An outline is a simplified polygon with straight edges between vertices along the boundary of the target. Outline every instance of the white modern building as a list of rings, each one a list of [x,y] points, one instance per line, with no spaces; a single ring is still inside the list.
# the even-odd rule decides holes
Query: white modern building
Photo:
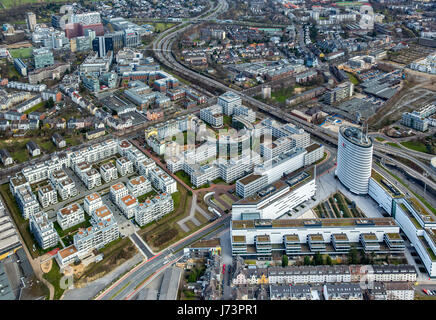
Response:
[[[126,157],[121,157],[116,160],[116,166],[120,175],[123,176],[130,174],[134,172],[133,163]]]
[[[48,184],[40,187],[39,187],[38,191],[38,195],[39,203],[40,201],[42,207],[45,208],[52,204],[56,204],[58,202],[56,190],[53,187],[51,183]]]
[[[121,198],[127,196],[129,192],[125,185],[121,182],[118,182],[110,187],[110,198],[113,203],[117,205],[119,205]]]
[[[112,162],[108,162],[100,166],[100,174],[104,181],[107,183],[118,178],[117,168],[115,166]]]
[[[290,255],[311,255],[317,252],[333,255],[338,254],[343,254],[349,251],[352,245],[367,252],[372,251],[380,253],[397,252],[404,250],[404,244],[399,234],[400,228],[393,218],[373,218],[369,219],[353,218],[345,218],[341,219],[286,219],[272,220],[268,219],[244,220],[231,220],[231,232],[232,254],[256,258],[261,257],[270,257],[273,251]],[[390,248],[387,243],[386,233],[392,239],[397,239],[398,248]]]
[[[172,194],[178,191],[177,188],[177,183],[175,179],[174,179],[165,172],[159,167],[155,166],[149,173],[149,177],[153,186],[157,189],[164,193]]]
[[[217,128],[221,127],[223,124],[223,120],[222,107],[218,105],[214,105],[207,108],[204,108],[200,110],[200,119],[211,125],[212,127]]]
[[[57,221],[61,228],[64,230],[68,229],[84,221],[85,221],[85,217],[83,208],[77,203],[72,203],[63,208],[60,209],[57,213]]]
[[[24,219],[29,219],[32,215],[37,213],[40,212],[40,206],[38,202],[36,197],[31,190],[30,186],[24,186],[17,189],[15,194],[15,198],[19,208],[21,212]]]
[[[94,212],[93,211],[102,206],[103,206],[103,203],[101,198],[99,194],[94,192],[86,196],[84,200],[84,206],[85,212],[89,215],[90,215]]]
[[[343,185],[353,193],[363,195],[368,193],[369,183],[369,179],[371,175],[372,164],[373,146],[372,140],[359,128],[342,126],[339,131],[338,142],[337,168],[335,173]]]
[[[147,200],[143,203],[139,204],[135,211],[135,220],[141,227],[151,222],[159,219],[166,215],[174,210],[174,204],[171,195],[163,193],[158,195],[151,199]]]
[[[137,208],[139,204],[137,198],[129,194],[120,199],[119,204],[118,204],[120,209],[126,217],[128,219],[134,218],[136,209]]]
[[[259,219],[276,219],[286,214],[291,215],[293,209],[308,200],[315,195],[316,190],[315,177],[315,170],[313,167],[306,170],[301,170],[271,184],[266,186],[247,197],[232,204],[232,220]],[[251,192],[243,190],[242,193],[250,194]],[[247,184],[251,182],[246,179]]]
[[[41,211],[30,215],[29,222],[30,229],[37,241],[40,247],[44,250],[52,247],[58,244],[59,237],[53,225],[53,222],[50,222],[48,219],[47,213]]]
[[[148,193],[152,191],[152,189],[150,181],[145,177],[141,175],[141,176],[136,177],[129,180],[127,184],[127,188],[132,195],[136,197],[138,197]]]

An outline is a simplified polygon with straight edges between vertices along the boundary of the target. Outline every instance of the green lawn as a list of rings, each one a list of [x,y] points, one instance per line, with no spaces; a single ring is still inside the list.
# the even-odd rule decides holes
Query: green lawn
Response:
[[[45,279],[52,284],[55,290],[53,299],[55,300],[59,300],[65,290],[61,288],[61,279],[63,275],[60,271],[59,267],[55,261],[53,261],[51,270],[47,273],[43,275],[44,279]]]
[[[404,141],[406,142],[401,142],[401,146],[402,145],[405,147],[419,152],[428,153],[428,149],[427,151],[426,145],[418,141]]]
[[[65,0],[23,0],[19,1],[15,0],[0,0],[0,1],[5,8],[8,9],[13,7],[17,7],[23,5],[31,3],[39,3],[43,2],[47,3],[58,2],[68,2]],[[37,17],[37,22],[40,22],[38,18]],[[1,7],[0,10],[2,9]]]
[[[175,171],[175,175],[181,179],[183,179],[181,180],[190,187],[192,188],[194,187],[192,183],[191,184],[190,176],[185,172],[181,170],[180,170],[176,172]]]
[[[223,124],[226,125],[231,126],[232,122],[232,118],[230,116],[224,115],[223,116]]]
[[[385,144],[392,146],[393,147],[400,148],[400,146],[398,144],[390,142],[388,142]]]
[[[385,139],[381,137],[376,137],[375,139],[380,142],[382,142],[386,140],[387,139]]]
[[[357,79],[355,75],[352,74],[347,72],[348,77],[351,83],[355,84],[353,85],[358,85],[360,83],[358,79]]]
[[[66,137],[65,140],[68,148],[69,147],[74,146],[80,144],[81,142],[80,137],[72,136],[70,137]]]
[[[151,23],[151,25],[155,28],[155,32],[162,32],[174,26],[176,24],[174,23],[164,23],[158,22],[160,23]]]
[[[156,195],[157,193],[157,192],[153,190],[148,193],[143,195],[142,195],[138,197],[137,198],[138,202],[141,203],[145,202],[146,199],[152,197]]]
[[[37,111],[39,109],[44,107],[45,103],[45,101],[43,101],[41,102],[29,109],[25,111],[24,110],[24,114],[28,114],[32,112]]]
[[[50,140],[43,142],[39,143],[39,145],[45,152],[50,153],[54,152],[56,150],[56,146],[54,144],[51,140]]]
[[[32,56],[33,47],[29,47],[27,48],[13,49],[9,50],[10,53],[13,58],[20,58],[24,59],[29,58]]]
[[[273,91],[271,94],[271,98],[276,101],[280,103],[285,103],[288,98],[292,96],[294,92],[294,88],[292,87],[287,87],[289,88],[284,88],[279,90]]]
[[[29,154],[27,150],[27,149],[24,148],[10,153],[13,159],[20,163],[24,162],[29,160]]]

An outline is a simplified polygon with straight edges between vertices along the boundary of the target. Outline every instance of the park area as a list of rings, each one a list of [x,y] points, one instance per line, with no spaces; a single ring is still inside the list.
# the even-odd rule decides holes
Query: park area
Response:
[[[28,48],[12,49],[8,50],[13,58],[17,58],[26,59],[31,57],[32,55],[33,47],[26,47]]]
[[[68,2],[65,0],[20,0],[21,1],[13,0],[0,0],[2,10],[3,9],[8,9],[20,6],[27,4],[44,3],[63,2]]]
[[[147,243],[153,251],[160,251],[178,240],[182,239],[186,234],[176,222],[184,218],[189,214],[192,195],[188,194],[188,190],[178,183],[177,187],[179,191],[173,194],[172,195],[175,209],[172,213],[168,214],[158,221],[154,221],[143,227],[138,233]]]
[[[357,208],[353,202],[346,197],[339,191],[331,196],[325,201],[317,205],[313,210],[318,218],[333,218],[331,219],[340,218],[365,218],[366,216]]]

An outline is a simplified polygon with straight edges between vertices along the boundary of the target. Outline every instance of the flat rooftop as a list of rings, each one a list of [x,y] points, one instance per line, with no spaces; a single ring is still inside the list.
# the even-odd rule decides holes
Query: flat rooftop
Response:
[[[289,219],[271,220],[267,219],[253,220],[232,220],[232,229],[252,229],[259,228],[257,229],[268,228],[293,228],[316,227],[358,227],[371,226],[375,227],[380,226],[398,226],[393,218],[372,218],[368,219],[356,218],[343,218],[339,219]]]
[[[401,193],[399,189],[398,189],[388,180],[379,173],[373,169],[372,168],[371,177],[393,198],[401,198],[405,195]]]
[[[253,195],[240,200],[235,203],[236,205],[245,204],[256,204],[268,199],[278,192],[285,188],[289,188],[289,192],[291,192],[305,184],[313,179],[314,175],[314,166],[309,168],[302,168],[293,172],[277,181],[260,190]],[[304,179],[296,181],[292,180],[297,177],[304,172],[308,173],[304,176]],[[247,178],[254,179],[248,176]],[[268,202],[265,206],[269,205]],[[286,194],[282,196],[286,196],[287,192]]]
[[[250,174],[239,180],[237,181],[244,185],[247,185],[254,181],[255,181],[261,177],[262,177],[262,175],[252,174]]]

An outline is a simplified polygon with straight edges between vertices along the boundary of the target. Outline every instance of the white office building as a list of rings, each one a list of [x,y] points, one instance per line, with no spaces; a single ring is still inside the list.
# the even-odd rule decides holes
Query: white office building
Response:
[[[200,110],[200,119],[211,125],[212,127],[217,128],[221,127],[223,124],[223,120],[222,107],[218,105],[214,105],[207,108],[204,108]]]
[[[368,194],[369,179],[371,175],[372,164],[373,146],[372,140],[359,128],[342,126],[339,131],[338,140],[338,149],[336,174],[338,178],[345,187],[355,194]]]
[[[254,173],[258,175],[266,175],[268,178],[268,182],[269,184],[280,179],[284,175],[288,174],[303,167],[305,163],[305,156],[307,153],[306,149],[297,148],[285,153],[281,154],[273,159],[265,161],[259,165],[254,168]]]
[[[373,218],[369,219],[353,218],[345,218],[341,219],[284,219],[272,220],[268,219],[242,220],[232,220],[231,227],[232,254],[251,257],[270,257],[273,251],[290,255],[311,255],[317,253],[334,255],[347,253],[353,246],[366,252],[371,251],[382,253],[388,253],[393,250],[386,245],[387,237],[384,235],[389,234],[391,238],[399,238],[398,245],[402,244],[404,249],[404,244],[399,234],[400,228],[393,218]],[[401,252],[399,249],[394,252]],[[377,248],[373,247],[378,244]]]
[[[263,188],[232,204],[232,220],[258,219],[276,219],[286,214],[291,215],[293,209],[308,200],[315,195],[316,190],[315,177],[315,170],[313,167],[306,170],[301,170],[273,183],[267,186],[263,185]],[[249,194],[248,190],[246,193]]]
[[[241,97],[234,93],[230,91],[228,91],[218,97],[218,105],[220,105],[223,109],[223,113],[227,115],[233,115],[233,112],[234,108],[239,106],[243,103]]]

